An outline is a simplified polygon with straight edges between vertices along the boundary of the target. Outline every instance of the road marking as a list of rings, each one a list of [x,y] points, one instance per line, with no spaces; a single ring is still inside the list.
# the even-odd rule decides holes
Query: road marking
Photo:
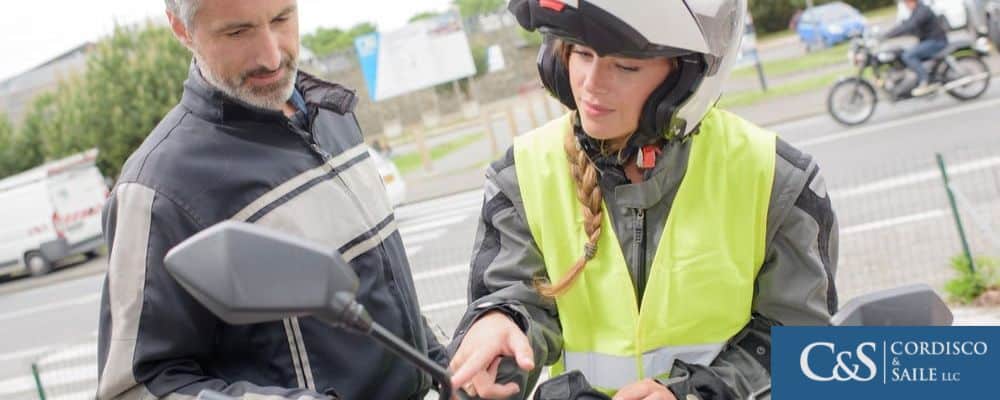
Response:
[[[0,321],[17,318],[25,316],[53,310],[65,307],[87,304],[92,302],[99,301],[101,294],[99,293],[95,293],[89,295],[54,303],[31,307],[8,313],[0,314]]]
[[[455,205],[446,209],[437,210],[409,218],[401,221],[401,225],[425,222],[431,219],[440,218],[457,215],[468,215],[479,214],[481,211],[481,204],[476,204],[463,206]]]
[[[395,213],[403,220],[432,213],[437,210],[452,210],[458,207],[481,207],[483,200],[483,190],[477,189],[442,198],[428,200],[423,202],[402,206],[396,209]]]
[[[468,304],[465,299],[457,299],[453,300],[444,302],[436,303],[425,306],[421,308],[421,312],[427,313],[428,312],[432,312],[451,308],[464,307]]]
[[[404,246],[406,250],[406,254],[407,256],[412,258],[413,257],[421,251],[425,247],[419,245],[415,246],[405,246],[405,243]]]
[[[402,239],[406,246],[421,244],[428,241],[435,239],[441,236],[447,232],[447,229],[442,228],[435,230],[417,233],[403,236]]]
[[[399,228],[399,233],[405,237],[412,234],[444,226],[452,225],[462,221],[468,217],[464,215],[455,216],[446,218],[433,220],[418,224],[404,226]]]
[[[988,100],[982,100],[978,102],[923,114],[907,118],[890,121],[875,125],[851,129],[838,133],[791,143],[795,146],[801,149],[808,147],[881,131],[888,129],[920,122],[937,119],[966,112],[995,107],[1000,104],[1000,98]]]
[[[447,210],[443,210],[426,213],[418,216],[413,216],[407,219],[400,220],[399,225],[404,227],[410,225],[420,224],[442,218],[457,216],[463,216],[465,217],[477,215],[481,214],[481,205],[478,204],[470,206],[463,206],[455,208],[450,208]]]
[[[880,180],[850,188],[841,190],[830,190],[831,199],[838,200],[897,188],[926,181],[941,179],[940,170],[936,169],[927,169],[927,170]],[[963,174],[989,168],[1000,165],[1000,157],[988,157],[967,162],[948,167],[948,174],[952,177]]]
[[[466,263],[448,267],[436,269],[419,273],[413,274],[413,278],[414,282],[444,276],[456,274],[469,271],[469,265]]]
[[[26,358],[33,357],[46,352],[52,347],[50,346],[40,346],[38,347],[30,348],[14,352],[4,354],[0,354],[0,362],[6,361],[15,360]]]
[[[47,400],[91,400],[95,397],[96,387],[91,390],[86,390],[53,397],[47,397]]]
[[[36,362],[40,365],[52,364],[81,358],[96,357],[97,353],[97,342],[89,342],[69,347],[42,358]]]
[[[885,219],[856,225],[840,229],[840,236],[843,237],[855,234],[911,223],[924,221],[949,215],[949,209],[937,209],[903,216]]]
[[[68,368],[60,368],[49,370],[43,370],[40,374],[40,379],[44,386],[55,386],[83,382],[92,382],[96,383],[97,377],[97,363]],[[5,397],[10,394],[35,390],[36,386],[33,376],[29,374],[24,376],[0,381],[0,397]]]

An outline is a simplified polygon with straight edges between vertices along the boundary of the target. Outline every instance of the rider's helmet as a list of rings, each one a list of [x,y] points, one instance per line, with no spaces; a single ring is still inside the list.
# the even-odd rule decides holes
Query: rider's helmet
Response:
[[[563,61],[552,49],[555,39],[588,46],[599,55],[617,55],[633,58],[645,58],[663,56],[674,58],[678,67],[650,96],[644,106],[638,130],[629,143],[640,146],[651,143],[663,137],[684,137],[696,128],[708,110],[719,99],[724,81],[730,72],[740,47],[746,13],[746,0],[510,0],[508,8],[522,27],[530,31],[538,30],[546,36],[537,59],[538,70],[545,87],[566,106],[575,111],[576,105],[570,87],[568,71]]]

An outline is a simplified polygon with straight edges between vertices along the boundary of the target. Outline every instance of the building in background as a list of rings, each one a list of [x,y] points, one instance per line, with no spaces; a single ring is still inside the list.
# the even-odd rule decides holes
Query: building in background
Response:
[[[94,43],[86,42],[61,54],[50,60],[29,70],[0,82],[0,112],[7,114],[11,121],[17,124],[21,121],[32,101],[37,95],[56,88],[59,82],[73,75],[82,73],[86,66],[86,56],[94,47]]]

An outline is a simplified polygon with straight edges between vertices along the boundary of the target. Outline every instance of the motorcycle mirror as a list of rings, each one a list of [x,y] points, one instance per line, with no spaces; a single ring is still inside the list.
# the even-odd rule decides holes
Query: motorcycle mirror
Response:
[[[279,320],[293,316],[312,315],[329,320],[340,312],[337,308],[353,300],[358,288],[358,278],[343,258],[335,252],[290,236],[255,225],[233,221],[225,221],[208,228],[184,241],[169,251],[164,260],[168,272],[196,299],[221,319],[232,324],[246,324]]]
[[[164,260],[167,270],[185,290],[221,319],[231,324],[246,324],[280,320],[288,317],[310,315],[328,323],[370,336],[387,348],[430,375],[438,382],[440,400],[451,399],[450,373],[375,322],[355,299],[359,284],[358,277],[339,253],[260,226],[234,221],[226,221],[215,225],[187,239],[169,251]],[[202,398],[208,399],[217,394],[208,392]],[[458,399],[467,399],[464,393],[458,392]]]
[[[951,311],[939,296],[928,286],[924,284],[916,284],[863,295],[853,299],[844,305],[831,319],[831,324],[835,326],[946,326],[951,325],[953,318]]]

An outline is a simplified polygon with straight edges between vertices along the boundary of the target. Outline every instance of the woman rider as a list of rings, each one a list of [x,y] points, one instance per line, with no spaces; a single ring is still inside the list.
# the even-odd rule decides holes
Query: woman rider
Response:
[[[770,327],[777,325],[826,325],[838,306],[834,280],[838,243],[836,222],[818,166],[811,158],[765,130],[715,107],[739,48],[746,9],[744,0],[512,0],[508,7],[523,27],[547,35],[537,60],[541,81],[571,112],[517,138],[512,148],[488,169],[484,203],[470,275],[469,306],[452,343],[453,384],[483,398],[523,397],[534,384],[542,365],[552,365],[552,375],[578,369],[596,389],[623,399],[742,399],[770,385]],[[497,377],[504,357],[513,358],[524,373]]]

